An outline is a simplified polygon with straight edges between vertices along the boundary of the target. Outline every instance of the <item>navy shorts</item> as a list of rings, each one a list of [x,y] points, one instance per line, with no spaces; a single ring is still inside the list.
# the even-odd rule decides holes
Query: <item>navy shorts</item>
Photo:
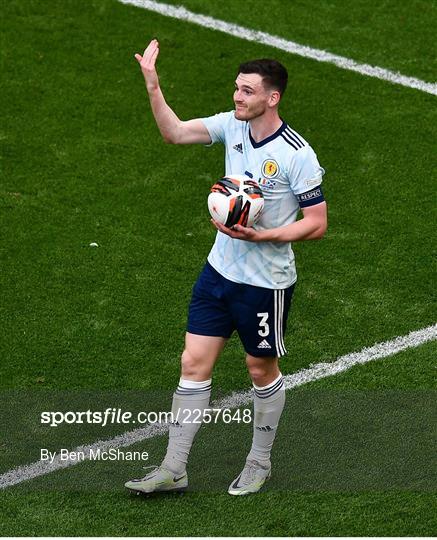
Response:
[[[282,357],[286,352],[283,338],[285,332],[287,319],[293,293],[294,285],[286,289],[270,289],[232,282],[221,275],[207,262],[193,288],[193,292],[189,310],[187,331],[193,334],[229,338],[236,329],[246,352],[254,357]]]

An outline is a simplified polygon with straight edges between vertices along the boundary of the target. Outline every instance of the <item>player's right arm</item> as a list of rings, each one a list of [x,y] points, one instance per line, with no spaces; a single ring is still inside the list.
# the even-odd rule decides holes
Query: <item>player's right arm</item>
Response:
[[[135,54],[136,59],[140,65],[144,78],[153,114],[158,127],[165,142],[175,144],[188,144],[192,143],[211,144],[211,138],[207,129],[200,119],[194,119],[186,121],[181,121],[171,108],[167,104],[161,90],[155,65],[159,52],[159,44],[157,40],[153,39],[145,50],[143,55]]]

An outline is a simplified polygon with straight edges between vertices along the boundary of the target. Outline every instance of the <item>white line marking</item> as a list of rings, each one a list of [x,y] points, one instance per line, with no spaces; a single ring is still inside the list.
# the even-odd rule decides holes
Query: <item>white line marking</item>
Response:
[[[391,340],[340,357],[332,363],[321,363],[313,365],[296,373],[284,376],[284,380],[286,389],[294,388],[310,382],[334,375],[347,370],[354,366],[390,356],[402,351],[437,339],[437,324],[436,324]],[[111,448],[121,448],[128,447],[141,441],[165,434],[168,430],[168,424],[154,424],[147,427],[130,431],[105,441],[98,441],[90,445],[85,445],[75,448],[73,452],[84,452],[85,459],[89,459],[91,449],[94,453],[99,449],[105,451]],[[39,461],[24,466],[20,466],[0,475],[0,490],[49,473],[78,464],[83,460],[69,460],[61,461],[58,456],[51,464],[44,461]],[[235,408],[249,404],[253,399],[253,391],[235,392],[223,399],[211,405],[215,408]]]
[[[340,68],[357,72],[361,74],[376,78],[407,87],[417,89],[430,94],[437,95],[437,83],[426,82],[416,78],[403,75],[380,67],[367,64],[362,64],[348,58],[330,53],[327,51],[306,46],[264,32],[251,29],[211,17],[192,12],[181,6],[174,6],[149,0],[119,0],[120,2],[158,13],[162,15],[190,22],[207,28],[225,33],[245,40],[259,43],[297,55],[319,61],[333,64]]]

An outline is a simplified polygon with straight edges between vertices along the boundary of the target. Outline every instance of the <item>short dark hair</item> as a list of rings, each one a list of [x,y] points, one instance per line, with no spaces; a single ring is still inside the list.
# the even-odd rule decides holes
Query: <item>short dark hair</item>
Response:
[[[257,59],[240,64],[238,71],[238,73],[249,74],[255,73],[260,75],[263,79],[263,83],[266,87],[278,90],[281,96],[283,95],[287,86],[288,78],[288,73],[285,67],[277,61],[272,59]]]

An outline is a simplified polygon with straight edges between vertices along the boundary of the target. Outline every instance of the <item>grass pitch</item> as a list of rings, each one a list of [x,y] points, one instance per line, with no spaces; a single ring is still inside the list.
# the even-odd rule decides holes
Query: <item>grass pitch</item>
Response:
[[[311,143],[327,172],[324,187],[329,206],[330,227],[325,240],[295,245],[299,275],[286,343],[289,353],[280,366],[287,373],[435,323],[432,199],[436,128],[435,97],[264,47],[107,0],[32,2],[9,1],[3,8],[1,165],[0,288],[0,382],[5,412],[9,410],[8,389],[21,390],[172,391],[178,378],[187,307],[192,286],[214,239],[205,202],[211,183],[223,173],[223,148],[164,146],[150,113],[142,78],[133,56],[155,35],[161,40],[159,72],[166,99],[182,118],[205,116],[232,108],[233,80],[240,61],[271,55],[288,66],[291,80],[280,114]],[[2,535],[431,535],[437,526],[432,511],[431,479],[427,489],[376,489],[365,492],[311,490],[267,491],[255,498],[235,501],[221,491],[195,491],[182,497],[139,499],[127,496],[119,487],[123,480],[138,473],[132,464],[107,468],[88,463],[1,492]],[[340,1],[316,8],[307,2],[285,6],[280,2],[267,4],[236,2],[224,8],[220,2],[191,2],[185,7],[370,63],[431,81],[436,68],[431,32],[437,19],[434,2],[343,5]],[[432,367],[435,344],[418,348],[313,385],[360,391],[364,389],[435,390]],[[246,432],[202,430],[190,475],[198,479],[211,441],[222,440],[231,450],[223,449],[237,473],[249,442]],[[214,391],[225,393],[249,387],[240,344],[233,338],[215,369]],[[23,462],[14,459],[13,439],[3,430],[0,441],[1,472]],[[164,437],[142,444],[158,462],[166,443]],[[38,417],[22,426],[26,441],[38,427]],[[84,442],[72,431],[68,440],[72,445]],[[57,438],[48,431],[48,443]]]

